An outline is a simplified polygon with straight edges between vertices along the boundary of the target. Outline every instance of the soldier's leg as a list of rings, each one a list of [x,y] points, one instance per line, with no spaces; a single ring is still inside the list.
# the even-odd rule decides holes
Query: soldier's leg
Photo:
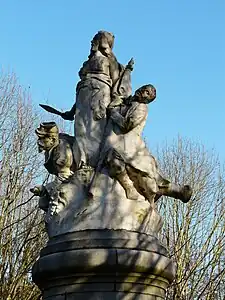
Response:
[[[130,166],[127,166],[127,170],[130,178],[131,178],[133,182],[135,187],[140,194],[144,196],[146,200],[148,200],[153,206],[155,196],[159,190],[155,178],[152,178],[144,174]]]
[[[159,191],[156,196],[155,199],[156,202],[161,196],[166,196],[181,200],[183,203],[187,203],[190,199],[192,195],[192,190],[190,186],[188,185],[183,185],[183,186],[173,183],[168,183],[168,184],[163,186],[159,186]]]
[[[156,195],[155,196],[155,202],[162,196],[166,196],[181,200],[182,202],[187,203],[190,199],[192,194],[192,190],[190,186],[188,185],[184,185],[182,186],[171,182],[163,176],[158,172],[156,177],[156,181],[159,189]]]
[[[107,158],[107,162],[106,162],[109,169],[109,175],[113,178],[117,179],[118,181],[124,189],[126,194],[127,198],[133,200],[137,200],[139,195],[137,191],[134,186],[133,182],[132,181],[128,175],[126,170],[125,163],[120,155],[115,151],[110,151]]]

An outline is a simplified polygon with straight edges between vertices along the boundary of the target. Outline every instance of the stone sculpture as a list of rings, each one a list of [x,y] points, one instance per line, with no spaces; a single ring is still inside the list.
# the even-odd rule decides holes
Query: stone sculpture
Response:
[[[49,240],[47,247],[43,249],[40,257],[33,269],[33,278],[43,291],[43,298],[51,300],[56,299],[136,299],[138,291],[143,299],[163,299],[167,285],[173,280],[174,268],[170,259],[166,257],[166,250],[157,239],[162,223],[162,219],[156,210],[155,203],[161,196],[169,196],[188,203],[192,192],[189,185],[180,186],[163,177],[160,172],[156,161],[147,148],[142,138],[142,133],[148,114],[147,105],[156,99],[156,88],[150,84],[140,87],[132,97],[131,82],[131,74],[134,62],[132,58],[124,68],[117,60],[113,52],[114,35],[105,31],[99,31],[92,40],[90,53],[79,72],[80,79],[76,89],[76,102],[70,110],[63,113],[46,105],[40,105],[46,110],[59,115],[66,120],[74,120],[74,137],[59,132],[55,122],[45,122],[36,130],[39,151],[45,151],[45,169],[56,178],[45,185],[34,187],[31,191],[39,197],[39,207],[46,212],[46,223]],[[93,272],[95,280],[90,277]],[[140,285],[144,290],[140,291]]]
[[[37,128],[35,132],[38,138],[37,142],[39,151],[40,152],[44,151],[45,159],[44,166],[50,174],[55,175],[55,179],[46,185],[35,186],[35,187],[31,189],[31,192],[40,197],[39,200],[39,207],[51,216],[60,212],[68,203],[73,195],[71,195],[74,189],[75,182],[74,181],[74,175],[79,169],[81,162],[81,157],[80,150],[75,138],[65,133],[60,133],[55,122],[45,122],[40,124],[39,128]],[[83,180],[82,184],[85,184],[85,180]]]
[[[127,198],[136,200],[138,197],[138,193],[142,194],[146,200],[153,202],[163,195],[179,199],[184,202],[188,202],[191,196],[191,189],[188,185],[182,186],[177,185],[164,178],[159,172],[156,160],[148,151],[142,138],[142,132],[148,115],[147,105],[155,99],[156,95],[156,89],[151,85],[145,85],[137,90],[132,98],[131,96],[118,106],[114,107],[111,102],[111,106],[108,127],[112,127],[106,140],[102,153],[102,157],[106,156],[106,162],[109,167],[109,172],[110,176],[115,177],[126,190]]]
[[[39,128],[37,128],[35,132],[38,138],[38,144],[39,152],[45,151],[45,161],[44,165],[49,173],[55,175],[62,181],[68,180],[74,173],[79,167],[80,161],[80,150],[75,138],[64,133],[60,133],[57,126],[55,122],[44,122],[46,123],[41,123]]]
[[[99,31],[94,37],[91,43],[91,50],[87,61],[83,65],[79,72],[80,80],[76,89],[76,103],[70,111],[65,113],[62,117],[71,120],[76,111],[75,126],[75,135],[81,150],[81,159],[84,164],[88,164],[95,168],[97,163],[100,146],[102,141],[107,120],[106,115],[106,109],[111,101],[111,92],[119,78],[123,68],[118,62],[112,51],[114,40],[114,36],[110,33],[103,31]]]

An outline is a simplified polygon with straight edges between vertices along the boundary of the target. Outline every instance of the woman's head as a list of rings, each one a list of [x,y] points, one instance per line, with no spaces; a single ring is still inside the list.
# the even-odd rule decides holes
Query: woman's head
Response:
[[[104,55],[109,55],[112,51],[112,50],[114,43],[114,35],[111,33],[104,31],[99,31],[94,37],[91,42],[91,52],[96,52],[97,50],[101,51]]]

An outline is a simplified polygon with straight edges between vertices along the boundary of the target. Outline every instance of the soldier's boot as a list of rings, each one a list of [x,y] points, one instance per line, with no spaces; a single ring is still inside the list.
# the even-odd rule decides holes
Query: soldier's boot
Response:
[[[165,196],[166,196],[181,200],[183,203],[187,203],[190,199],[192,195],[192,189],[189,185],[185,185],[181,186],[177,184],[173,183],[171,183],[166,187],[159,187],[159,192],[157,196],[156,194],[155,201],[157,201],[162,195]]]
[[[137,200],[139,196],[139,195],[127,173],[125,169],[124,171],[119,174],[116,175],[116,178],[122,186],[124,188],[127,198],[133,200]]]

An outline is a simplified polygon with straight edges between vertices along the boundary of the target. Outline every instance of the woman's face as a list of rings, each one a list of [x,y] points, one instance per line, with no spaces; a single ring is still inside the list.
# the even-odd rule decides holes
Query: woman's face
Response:
[[[99,50],[103,55],[108,56],[112,53],[112,47],[111,47],[108,39],[106,35],[104,34],[98,33],[93,39],[91,42],[91,52],[95,52]]]
[[[96,52],[97,51],[99,47],[99,43],[98,40],[93,39],[91,42],[91,51]]]

